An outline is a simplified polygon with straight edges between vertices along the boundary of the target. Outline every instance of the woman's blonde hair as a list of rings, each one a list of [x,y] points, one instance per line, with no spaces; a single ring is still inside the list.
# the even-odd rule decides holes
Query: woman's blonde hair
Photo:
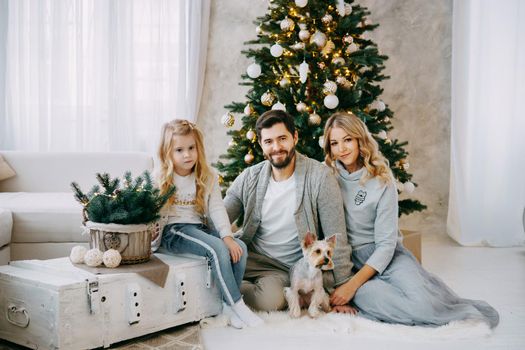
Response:
[[[330,137],[331,130],[335,127],[343,129],[350,137],[357,140],[359,149],[359,156],[357,160],[363,166],[367,169],[368,173],[363,174],[361,181],[363,183],[372,178],[377,177],[385,183],[392,181],[393,177],[388,161],[381,153],[377,142],[372,136],[365,124],[356,115],[349,113],[336,113],[329,118],[325,125],[324,134],[324,150],[326,155],[325,160],[326,164],[335,169],[335,158],[331,152]]]
[[[165,193],[173,184],[173,176],[175,172],[174,162],[172,156],[174,148],[174,138],[178,136],[193,135],[196,144],[197,156],[197,160],[193,170],[196,178],[196,201],[195,205],[196,209],[200,214],[204,214],[205,210],[205,202],[204,200],[206,187],[211,180],[212,176],[211,170],[207,163],[204,148],[203,135],[196,125],[186,120],[176,119],[162,125],[160,144],[158,150],[158,156],[160,160],[160,167],[158,176],[158,180],[161,193]],[[173,204],[175,200],[175,196],[169,199],[168,204]]]

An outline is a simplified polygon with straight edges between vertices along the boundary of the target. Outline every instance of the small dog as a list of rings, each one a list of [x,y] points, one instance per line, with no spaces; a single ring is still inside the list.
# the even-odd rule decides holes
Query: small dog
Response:
[[[288,303],[290,317],[296,318],[300,316],[301,312],[301,305],[308,306],[308,312],[311,317],[316,319],[320,314],[320,307],[327,313],[331,310],[329,302],[329,298],[323,287],[323,282],[322,271],[333,269],[332,253],[334,249],[336,241],[336,235],[320,240],[313,234],[308,232],[301,243],[303,253],[303,257],[291,268],[290,273],[291,286],[284,288],[285,297]]]

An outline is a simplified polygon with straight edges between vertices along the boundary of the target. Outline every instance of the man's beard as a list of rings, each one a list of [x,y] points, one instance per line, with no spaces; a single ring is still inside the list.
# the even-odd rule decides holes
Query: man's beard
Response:
[[[287,154],[286,156],[282,161],[278,162],[274,161],[272,157],[272,153],[266,158],[269,160],[273,167],[277,169],[281,169],[286,167],[290,164],[293,159],[295,155],[295,145],[289,152],[283,151]],[[278,152],[281,153],[283,152]]]

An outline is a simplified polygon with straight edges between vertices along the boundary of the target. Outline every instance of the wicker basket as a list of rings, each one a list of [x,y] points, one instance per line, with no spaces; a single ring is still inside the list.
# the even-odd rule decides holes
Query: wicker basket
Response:
[[[133,225],[105,224],[88,221],[84,224],[89,231],[90,237],[90,248],[97,248],[103,252],[110,249],[116,249],[122,256],[121,264],[134,264],[146,262],[150,259],[151,251],[152,230],[155,229],[154,225]]]

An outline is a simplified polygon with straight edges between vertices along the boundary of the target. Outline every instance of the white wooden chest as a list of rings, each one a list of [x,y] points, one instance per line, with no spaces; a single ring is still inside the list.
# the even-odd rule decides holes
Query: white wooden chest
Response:
[[[210,280],[209,270],[205,258],[155,254],[171,267],[164,288],[134,273],[124,273],[96,275],[74,267],[67,258],[44,260],[13,261],[10,266],[0,266],[0,338],[34,349],[88,349],[108,346],[114,343],[218,314],[221,310],[220,293],[214,282]]]

